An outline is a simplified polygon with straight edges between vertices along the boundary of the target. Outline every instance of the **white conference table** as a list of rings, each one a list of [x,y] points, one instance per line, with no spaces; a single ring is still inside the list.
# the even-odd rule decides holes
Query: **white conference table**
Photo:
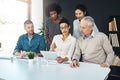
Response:
[[[106,77],[110,71],[110,69],[108,68],[103,68],[99,66],[101,65],[96,64],[80,62],[80,67],[72,68],[68,65],[70,64],[60,64],[55,62],[57,61],[52,61],[47,63],[44,59],[39,58],[35,58],[35,60],[33,64],[30,64],[28,63],[28,59],[15,59],[12,61],[8,59],[9,60],[4,59],[0,59],[0,78],[6,80],[105,80]]]

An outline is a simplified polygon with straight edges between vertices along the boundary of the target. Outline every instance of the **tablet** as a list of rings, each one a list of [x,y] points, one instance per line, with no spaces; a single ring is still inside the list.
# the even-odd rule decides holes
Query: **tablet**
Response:
[[[40,51],[43,56],[46,60],[55,60],[57,57],[57,53],[56,52],[48,51]]]

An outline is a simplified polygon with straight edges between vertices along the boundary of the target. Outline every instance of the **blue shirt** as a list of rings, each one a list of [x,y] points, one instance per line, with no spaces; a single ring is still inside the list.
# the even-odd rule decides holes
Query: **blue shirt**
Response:
[[[21,35],[18,40],[17,43],[16,47],[15,47],[13,55],[14,54],[16,53],[16,51],[21,52],[19,51],[24,51],[29,52],[30,51],[38,53],[40,53],[40,50],[45,50],[46,49],[44,37],[38,34],[34,33],[30,41],[27,34],[25,34]]]

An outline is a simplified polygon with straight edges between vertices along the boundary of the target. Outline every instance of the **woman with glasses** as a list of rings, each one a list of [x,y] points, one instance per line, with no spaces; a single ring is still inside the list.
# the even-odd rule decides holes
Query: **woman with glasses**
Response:
[[[74,51],[76,42],[76,38],[75,38],[69,33],[70,27],[70,25],[68,21],[66,21],[68,20],[63,18],[60,22],[59,25],[60,23],[60,29],[62,33],[63,34],[59,34],[55,36],[54,37],[52,43],[50,47],[50,51],[56,51],[58,56],[56,60],[57,60],[58,63],[60,63],[71,60],[72,55]]]

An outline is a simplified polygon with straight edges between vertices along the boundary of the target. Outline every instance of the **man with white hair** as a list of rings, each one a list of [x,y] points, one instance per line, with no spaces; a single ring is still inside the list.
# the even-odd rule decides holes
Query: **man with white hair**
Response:
[[[83,35],[79,37],[81,38],[78,38],[76,45],[76,47],[75,51],[73,55],[72,62],[70,65],[71,67],[75,67],[79,66],[79,61],[81,54],[82,56],[82,61],[84,62],[88,62],[93,63],[100,64],[101,67],[107,67],[113,63],[114,57],[114,52],[110,43],[107,36],[104,33],[100,32],[94,32],[93,27],[94,29],[95,24],[94,19],[92,17],[88,16],[87,16],[83,18],[80,23],[80,30],[82,34]]]

